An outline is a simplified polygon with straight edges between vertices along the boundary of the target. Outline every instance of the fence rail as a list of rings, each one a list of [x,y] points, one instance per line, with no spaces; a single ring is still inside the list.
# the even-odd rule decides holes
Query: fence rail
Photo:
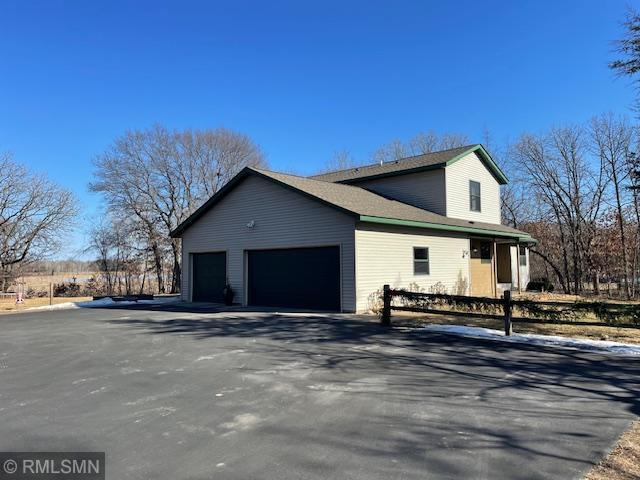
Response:
[[[505,335],[511,335],[513,323],[528,323],[555,324],[581,326],[612,326],[624,328],[640,328],[640,305],[599,302],[555,302],[551,301],[513,300],[510,291],[505,291],[503,298],[479,297],[441,294],[434,294],[391,289],[389,285],[383,287],[383,306],[381,320],[382,325],[391,325],[391,311],[398,311],[455,315],[500,319],[504,320]],[[400,300],[400,305],[393,302],[396,298]],[[590,316],[593,320],[584,320]]]

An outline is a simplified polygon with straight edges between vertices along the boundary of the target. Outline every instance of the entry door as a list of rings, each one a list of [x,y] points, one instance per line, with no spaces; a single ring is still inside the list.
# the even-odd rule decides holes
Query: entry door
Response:
[[[471,283],[471,294],[474,296],[494,296],[495,292],[493,262],[494,258],[493,251],[493,243],[490,241],[486,241],[475,239],[471,239],[470,271]]]
[[[223,302],[223,292],[226,282],[226,252],[216,252],[214,253],[200,253],[192,254],[192,267],[193,271],[192,278],[193,283],[192,294],[192,300],[195,302]]]
[[[248,305],[299,308],[303,309],[340,311],[340,258],[339,247],[324,247],[247,251],[248,267]]]

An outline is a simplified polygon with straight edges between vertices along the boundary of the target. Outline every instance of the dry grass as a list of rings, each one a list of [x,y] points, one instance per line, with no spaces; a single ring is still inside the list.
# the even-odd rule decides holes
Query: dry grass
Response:
[[[539,324],[513,323],[513,333],[529,333],[545,335],[555,335],[576,338],[584,338],[594,340],[604,340],[640,344],[640,328],[627,328],[595,326]],[[394,312],[392,321],[397,324],[412,325],[440,324],[447,325],[459,325],[488,328],[502,330],[504,325],[502,320],[486,318],[473,318],[461,316],[434,314],[407,314]]]
[[[578,295],[558,293],[540,292],[524,292],[519,294],[514,292],[513,297],[515,299],[524,299],[536,301],[566,302],[570,303],[575,302],[597,302],[633,304],[640,303],[640,300],[628,300],[618,297],[614,298],[610,298],[605,295],[596,296],[594,295]]]
[[[93,272],[61,272],[53,275],[41,274],[34,274],[22,276],[18,280],[24,283],[26,289],[31,288],[40,291],[48,291],[49,285],[51,283],[55,284],[70,283],[75,279],[77,283],[83,283],[96,274]]]
[[[636,421],[629,430],[622,435],[612,452],[597,465],[585,476],[585,480],[636,480],[640,478],[640,421]]]
[[[0,299],[0,313],[10,313],[22,311],[28,308],[49,305],[49,300],[48,296],[43,298],[26,298],[23,304],[16,304],[14,298],[10,298]],[[92,300],[92,297],[53,297],[53,304],[58,304],[68,302],[78,302]]]

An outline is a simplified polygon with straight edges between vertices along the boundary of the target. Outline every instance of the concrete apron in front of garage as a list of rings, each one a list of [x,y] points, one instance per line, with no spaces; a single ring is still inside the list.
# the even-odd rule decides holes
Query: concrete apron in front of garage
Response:
[[[371,316],[234,312],[161,311],[128,308],[86,309],[18,314],[0,317],[0,450],[106,450],[108,478],[129,479],[279,479],[453,479],[557,479],[579,478],[613,443],[639,411],[640,394],[639,361],[606,357],[584,352],[484,341],[414,330],[383,330]]]
[[[318,310],[281,307],[245,306],[239,304],[227,305],[222,303],[206,302],[190,302],[178,301],[178,302],[151,304],[131,304],[119,305],[116,303],[105,308],[112,308],[141,310],[164,311],[192,313],[222,313],[226,312],[263,313],[280,313],[303,314],[316,314],[336,316],[342,314]],[[358,317],[363,317],[372,318],[370,315],[358,315]],[[344,314],[353,317],[353,314]]]

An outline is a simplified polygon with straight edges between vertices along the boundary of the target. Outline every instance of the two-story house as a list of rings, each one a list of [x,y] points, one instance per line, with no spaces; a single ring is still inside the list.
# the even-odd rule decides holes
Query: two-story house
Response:
[[[178,227],[171,235],[182,238],[182,299],[188,301],[222,301],[224,285],[230,285],[234,293],[234,302],[250,306],[268,306],[355,312],[367,311],[373,294],[385,284],[398,288],[413,285],[428,291],[446,291],[450,293],[481,296],[499,296],[504,289],[523,288],[528,281],[529,261],[528,246],[536,241],[526,233],[500,224],[500,186],[507,183],[507,178],[480,144],[463,147],[309,177],[302,177],[251,168],[244,169]]]

